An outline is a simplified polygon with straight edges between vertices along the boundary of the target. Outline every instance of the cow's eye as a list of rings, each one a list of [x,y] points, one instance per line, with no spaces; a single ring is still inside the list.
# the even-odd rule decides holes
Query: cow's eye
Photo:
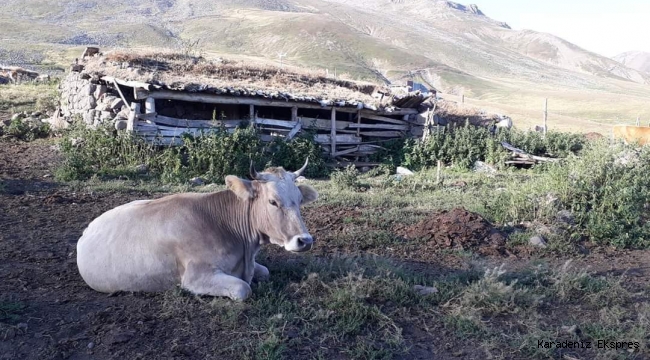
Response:
[[[269,200],[269,203],[273,206],[278,207],[278,203],[274,200]]]

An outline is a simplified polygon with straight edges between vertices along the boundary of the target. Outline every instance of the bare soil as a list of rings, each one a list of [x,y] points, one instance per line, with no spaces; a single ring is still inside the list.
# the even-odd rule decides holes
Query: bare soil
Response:
[[[215,327],[209,316],[199,310],[202,299],[189,297],[185,306],[187,310],[169,314],[164,294],[144,294],[122,293],[110,295],[95,292],[86,285],[78,274],[75,259],[75,244],[83,230],[92,219],[111,208],[136,199],[164,196],[135,191],[110,193],[76,192],[72,187],[54,182],[52,175],[53,168],[59,159],[50,140],[40,140],[30,144],[0,141],[0,304],[13,306],[11,311],[0,308],[0,359],[224,359],[222,351],[241,336],[236,330]],[[458,248],[476,250],[485,262],[498,264],[505,262],[512,268],[523,267],[535,257],[503,257],[504,236],[478,215],[459,209],[450,211],[434,213],[417,225],[394,230],[399,235],[426,239],[419,248],[412,248],[413,258],[405,257],[407,253],[385,251],[384,255],[406,266],[415,266],[422,271],[447,274],[467,266],[467,260],[438,250]],[[439,322],[422,320],[422,323],[402,323],[404,337],[411,349],[406,359],[484,359],[486,354],[472,341],[463,341]],[[638,291],[650,287],[650,253],[646,251],[614,251],[603,249],[584,255],[566,254],[565,258],[575,258],[579,264],[588,265],[598,274],[628,274],[629,286]],[[306,208],[305,217],[311,231],[321,238],[316,247],[315,256],[326,257],[335,252],[360,252],[342,244],[331,246],[326,237],[345,233],[350,227],[349,219],[360,216],[363,208],[339,208],[331,206]],[[263,253],[259,262],[283,262],[295,256],[274,248]],[[290,359],[309,358],[307,349],[290,348]],[[332,353],[330,358],[347,358],[342,354]],[[561,256],[552,261],[562,262]]]

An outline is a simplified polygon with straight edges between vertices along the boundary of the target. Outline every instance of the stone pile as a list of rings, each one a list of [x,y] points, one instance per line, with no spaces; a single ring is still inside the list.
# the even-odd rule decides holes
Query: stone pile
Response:
[[[73,71],[63,80],[59,86],[61,97],[60,107],[62,116],[66,122],[70,123],[76,118],[82,119],[84,123],[90,126],[95,127],[101,124],[112,123],[126,120],[128,116],[129,108],[119,96],[119,94],[114,94],[111,89],[85,74]]]

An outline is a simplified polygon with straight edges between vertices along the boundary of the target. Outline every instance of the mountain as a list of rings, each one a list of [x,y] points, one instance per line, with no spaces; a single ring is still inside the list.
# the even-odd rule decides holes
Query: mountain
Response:
[[[70,49],[97,43],[105,50],[112,47],[165,47],[212,55],[264,58],[277,63],[279,54],[285,54],[283,61],[290,64],[326,70],[338,76],[397,83],[410,79],[426,83],[446,93],[463,94],[478,106],[489,107],[520,117],[530,124],[536,122],[539,105],[544,97],[557,97],[558,121],[559,128],[568,128],[581,121],[577,128],[595,125],[621,115],[621,110],[604,105],[627,98],[631,108],[641,109],[650,97],[650,76],[611,59],[592,53],[553,35],[526,30],[513,30],[507,23],[489,18],[489,12],[476,6],[438,0],[142,0],[134,3],[126,0],[3,0],[0,4],[0,62],[10,59],[42,59],[53,62],[71,57]]]
[[[650,53],[646,52],[635,51],[631,51],[616,55],[613,59],[626,66],[630,68],[634,69],[643,73],[650,74]]]

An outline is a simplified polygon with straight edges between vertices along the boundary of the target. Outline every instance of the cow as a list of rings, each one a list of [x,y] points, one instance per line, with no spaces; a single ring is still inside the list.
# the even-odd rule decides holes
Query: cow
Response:
[[[616,139],[621,139],[627,144],[633,143],[640,145],[646,145],[650,140],[650,127],[645,127],[626,125],[619,125],[613,125],[613,137]]]
[[[287,251],[299,253],[311,250],[314,241],[301,218],[300,206],[316,201],[319,195],[313,187],[304,184],[296,185],[295,181],[307,167],[308,159],[302,168],[294,172],[285,171],[282,167],[272,167],[258,173],[251,162],[249,181],[230,174],[225,177],[226,189],[218,192],[206,193],[185,193],[170,195],[154,200],[136,200],[109,210],[90,222],[77,242],[77,267],[85,283],[97,292],[112,293],[120,291],[137,292],[159,292],[178,286],[194,294],[229,298],[235,301],[244,301],[250,297],[252,278],[261,281],[268,279],[269,270],[255,261],[260,246],[269,243],[284,247]]]

